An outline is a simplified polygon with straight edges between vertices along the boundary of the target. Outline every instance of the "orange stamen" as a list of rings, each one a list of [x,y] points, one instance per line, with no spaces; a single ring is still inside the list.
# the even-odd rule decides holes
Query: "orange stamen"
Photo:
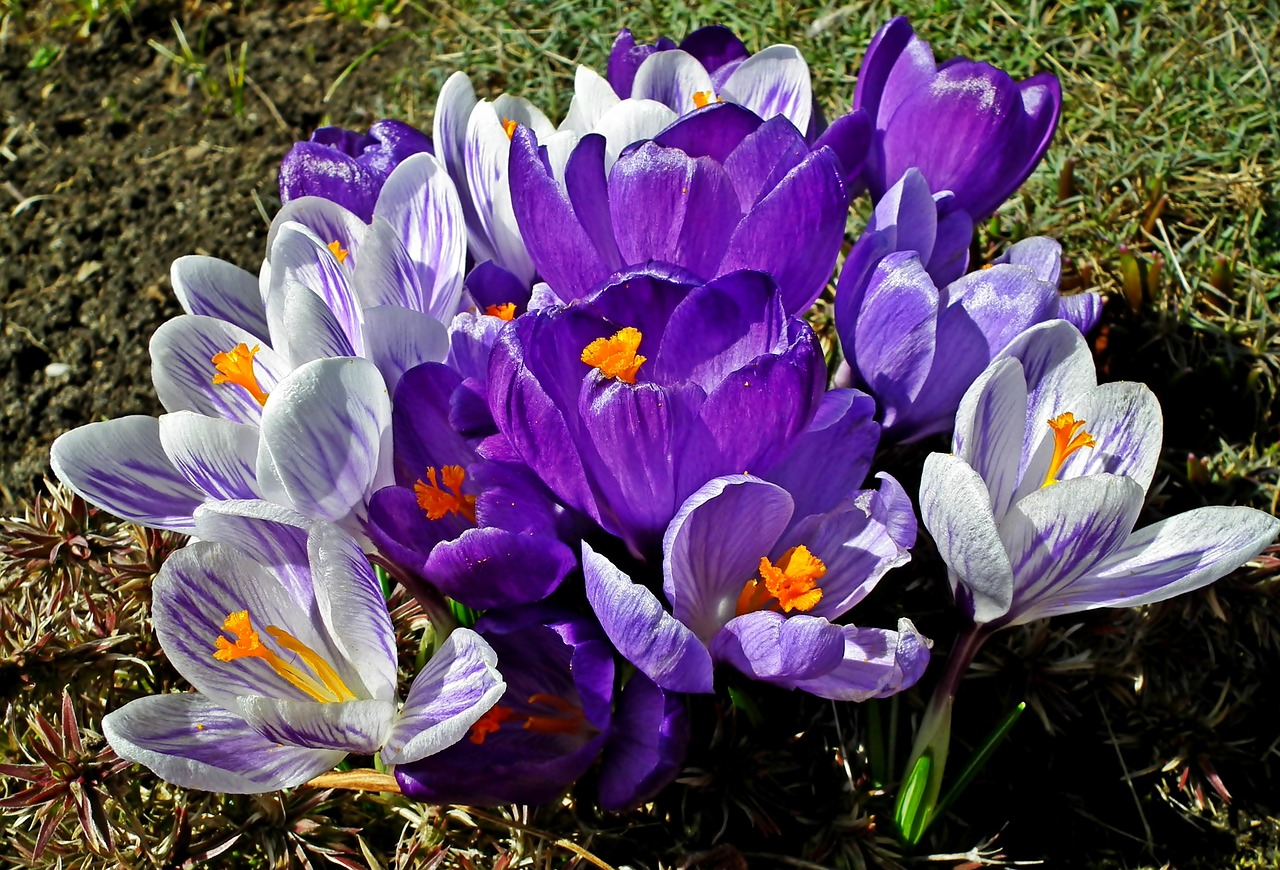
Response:
[[[647,358],[636,353],[642,338],[641,332],[633,327],[628,327],[616,332],[612,337],[595,339],[582,351],[581,361],[600,370],[605,378],[616,378],[628,384],[634,384],[637,371]]]
[[[519,125],[517,121],[507,118],[503,118],[501,121],[502,127],[508,138],[508,139],[512,139],[516,130]]]
[[[722,103],[723,99],[719,96],[715,95],[713,91],[699,91],[694,93],[692,97],[695,107],[702,108],[713,103]]]
[[[251,350],[245,343],[241,343],[231,350],[216,354],[210,359],[218,373],[211,379],[214,385],[229,383],[239,386],[247,390],[259,404],[264,406],[269,396],[261,387],[254,372],[253,356],[261,349],[257,344]]]
[[[1079,449],[1096,446],[1096,439],[1084,429],[1087,421],[1075,419],[1073,413],[1067,412],[1047,421],[1054,434],[1054,451],[1041,488],[1057,482],[1057,477],[1066,459]]]
[[[436,468],[428,468],[426,472],[426,482],[420,479],[415,484],[414,488],[418,503],[430,520],[438,520],[450,513],[459,515],[474,523],[476,519],[475,505],[477,496],[462,493],[462,486],[466,477],[464,468],[455,465],[443,467],[440,477],[448,492],[441,488],[437,480]]]
[[[814,609],[824,593],[817,583],[827,572],[825,564],[802,545],[787,550],[774,564],[766,557],[761,557],[759,570],[762,581],[750,580],[745,584],[737,603],[737,616],[771,607],[789,613],[793,610],[804,612]]]
[[[344,264],[349,255],[349,251],[341,246],[341,242],[336,240],[328,244],[328,248],[334,255],[340,264]]]
[[[497,732],[501,727],[503,723],[515,716],[514,712],[510,707],[496,705],[483,714],[471,727],[469,734],[469,739],[473,744],[482,745],[489,734]]]
[[[317,701],[332,702],[355,700],[356,696],[346,685],[331,665],[313,650],[287,632],[273,625],[265,627],[265,632],[283,648],[298,655],[313,673],[308,674],[296,666],[286,661],[264,644],[254,628],[248,610],[228,613],[222,625],[222,631],[236,636],[234,642],[221,633],[215,640],[214,659],[227,663],[244,658],[262,659],[287,681]]]
[[[504,321],[510,321],[514,319],[516,311],[516,304],[508,302],[498,305],[491,305],[485,308],[485,315],[495,316]]]
[[[569,701],[558,696],[543,693],[539,693],[529,697],[529,703],[549,707],[561,715],[529,715],[523,725],[525,729],[544,734],[570,734],[577,731],[585,719],[585,714],[581,708]]]

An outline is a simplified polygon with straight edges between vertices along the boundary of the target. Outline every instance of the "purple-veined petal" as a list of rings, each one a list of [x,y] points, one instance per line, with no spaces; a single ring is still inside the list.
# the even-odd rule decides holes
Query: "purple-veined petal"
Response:
[[[695,94],[703,94],[706,100],[713,100],[715,90],[710,75],[702,64],[690,54],[678,49],[653,53],[641,64],[635,75],[630,96],[634,99],[643,99],[655,101],[670,108],[679,116],[693,111],[699,107],[695,100]]]
[[[1091,332],[1101,318],[1104,302],[1102,295],[1094,290],[1061,296],[1058,316],[1072,324],[1083,334]]]
[[[468,233],[468,245],[476,262],[494,258],[494,251],[476,209],[467,176],[465,150],[470,115],[477,102],[471,82],[464,72],[456,71],[447,79],[438,96],[433,122],[433,141],[439,157],[457,188]]]
[[[1086,421],[1085,429],[1096,439],[1093,447],[1081,449],[1070,455],[1062,465],[1058,476],[1059,480],[1101,473],[1119,474],[1133,479],[1145,490],[1149,488],[1159,460],[1163,437],[1163,420],[1158,399],[1145,384],[1129,382],[1101,384],[1082,394],[1060,410],[1072,412],[1077,420]],[[1028,467],[1028,475],[1033,478],[1040,468]]]
[[[792,45],[778,44],[769,46],[746,59],[732,72],[721,89],[724,97],[744,106],[766,120],[776,115],[784,115],[800,131],[805,132],[809,128],[813,102],[809,68],[801,52]]]
[[[381,752],[382,761],[390,765],[412,762],[434,754],[460,741],[476,721],[500,699],[507,686],[497,668],[497,655],[484,639],[469,629],[459,628],[454,630],[414,679],[403,707]]]
[[[239,550],[267,568],[293,598],[306,610],[314,604],[315,596],[308,553],[307,536],[314,522],[291,509],[262,500],[227,500],[209,502],[197,509],[195,516],[194,536],[201,540],[224,544]]]
[[[291,284],[299,284],[313,291],[330,311],[339,326],[357,352],[361,351],[359,330],[361,306],[350,284],[350,274],[356,263],[340,262],[339,257],[319,235],[299,223],[289,222],[281,225],[270,249],[270,283],[267,295],[267,314],[273,340],[279,343],[277,336],[289,336],[292,328],[285,291]]]
[[[272,221],[268,234],[266,249],[273,252],[276,240],[285,227],[291,223],[302,226],[325,246],[336,242],[341,249],[348,252],[347,267],[353,269],[359,264],[360,252],[367,229],[367,222],[338,203],[321,197],[309,196],[292,200],[285,204]]]
[[[353,271],[351,282],[353,290],[364,309],[384,305],[393,305],[405,308],[423,308],[422,301],[430,296],[422,286],[419,270],[394,227],[383,217],[375,215],[361,250],[360,268]]]
[[[634,581],[583,542],[582,561],[588,599],[608,637],[620,653],[658,685],[671,691],[706,693],[713,691],[713,667],[711,655],[690,629],[664,610],[654,594]]]
[[[134,415],[86,425],[59,436],[51,448],[51,465],[59,480],[90,503],[122,518],[151,527],[190,533],[193,527],[192,514],[206,500],[206,494],[191,483],[164,451],[156,418]]]
[[[170,273],[171,281],[180,305],[188,314],[210,316],[238,325],[262,341],[268,340],[266,314],[256,276],[237,266],[213,257],[194,255],[180,257],[172,263]]]
[[[965,393],[957,412],[953,442],[956,454],[980,474],[991,495],[993,513],[997,521],[1004,517],[1017,491],[1027,405],[1026,385],[1021,364],[1017,360],[1006,358],[992,363]]]
[[[677,776],[683,764],[690,738],[690,726],[683,699],[679,694],[664,691],[641,673],[634,673],[621,690],[613,728],[605,748],[601,765],[599,793],[601,806],[609,812],[621,812],[651,799]]]
[[[514,121],[530,129],[534,135],[550,136],[554,131],[543,115],[525,101],[504,95],[492,104],[481,99],[472,111],[468,125],[464,153],[467,178],[476,211],[497,261],[527,284],[531,284],[535,273],[515,218],[512,192],[508,179],[508,168],[511,140],[503,126],[503,120]],[[545,126],[540,133],[538,124],[531,124],[535,112]]]
[[[356,336],[354,343],[324,300],[306,286],[299,283],[291,283],[273,292],[279,297],[279,327],[276,332],[278,350],[296,367],[318,359],[363,355],[364,349],[362,336]]]
[[[160,441],[165,453],[179,470],[194,486],[216,499],[255,499],[262,496],[256,481],[256,461],[260,433],[256,426],[205,416],[187,410],[163,415],[158,420]]]
[[[379,369],[392,395],[406,371],[428,362],[444,362],[449,352],[449,333],[443,323],[428,314],[395,306],[380,306],[364,310],[363,330],[366,355]]]
[[[900,619],[897,631],[843,625],[845,645],[844,659],[835,669],[817,678],[796,682],[793,687],[833,700],[858,702],[889,696],[910,688],[923,674],[929,662],[930,641],[918,633],[910,620]]]
[[[773,611],[756,611],[733,618],[716,635],[711,645],[711,653],[716,662],[726,662],[754,679],[788,685],[795,681],[818,677],[836,668],[843,661],[845,644],[842,628],[824,619],[801,614],[788,617]]]
[[[104,737],[120,757],[144,765],[165,780],[179,786],[229,794],[263,793],[302,784],[339,764],[347,753],[282,745],[252,729],[244,719],[197,694],[172,694],[143,697],[105,715],[102,722]]]
[[[308,747],[312,749],[341,751],[368,755],[379,751],[389,735],[396,710],[394,701],[364,699],[334,703],[280,699],[258,696],[238,698],[238,708],[250,726],[266,737],[282,744]]]

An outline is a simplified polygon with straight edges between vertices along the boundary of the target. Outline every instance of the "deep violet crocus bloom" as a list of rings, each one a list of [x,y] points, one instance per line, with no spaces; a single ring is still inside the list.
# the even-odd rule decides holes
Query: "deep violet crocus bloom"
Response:
[[[934,191],[952,190],[958,205],[978,223],[993,213],[1028,177],[1047,149],[1057,124],[1061,102],[1060,84],[1052,73],[1041,73],[1020,83],[992,65],[957,57],[938,65],[928,44],[915,35],[906,18],[897,17],[882,27],[870,44],[858,75],[852,108],[868,111],[876,131],[863,175],[874,199],[878,199],[910,167],[918,167]]]
[[[605,809],[620,810],[649,798],[676,776],[688,743],[688,722],[679,698],[659,689],[640,674],[628,681],[613,712],[615,669],[613,651],[599,626],[591,618],[540,606],[488,613],[476,623],[476,630],[496,651],[508,690],[488,714],[472,726],[467,738],[421,763],[398,766],[395,774],[406,796],[432,803],[458,803],[478,805],[548,803],[583,774],[604,748],[606,759],[601,771],[600,798]]]
[[[285,204],[300,197],[315,196],[337,203],[367,222],[371,221],[375,204],[382,187],[393,170],[408,157],[420,153],[433,153],[431,138],[407,124],[394,120],[380,120],[370,126],[368,133],[362,134],[336,127],[318,128],[308,141],[296,143],[282,160],[279,179],[281,202]]]
[[[913,685],[928,662],[928,643],[905,618],[894,631],[833,623],[861,601],[890,569],[907,562],[916,531],[911,503],[895,480],[882,474],[880,491],[856,491],[823,513],[797,517],[794,501],[785,488],[754,476],[717,477],[688,498],[668,528],[663,543],[663,593],[673,610],[668,614],[655,594],[583,543],[583,562],[587,596],[615,647],[660,687],[681,692],[712,692],[714,664],[728,664],[753,679],[838,700],[860,701],[892,694]]]
[[[513,456],[527,464],[564,504],[591,517],[607,531],[624,539],[636,554],[652,554],[680,504],[709,479],[727,473],[767,473],[807,428],[819,405],[825,386],[824,360],[811,329],[802,320],[788,316],[773,283],[764,274],[738,271],[702,285],[689,276],[649,269],[626,274],[591,297],[568,306],[532,311],[508,325],[499,335],[490,360],[489,401],[497,426]]]
[[[186,787],[229,793],[256,793],[299,785],[332,768],[349,753],[377,754],[390,766],[419,760],[458,742],[505,692],[493,649],[473,631],[456,629],[416,677],[401,708],[396,702],[397,656],[391,621],[376,577],[357,543],[331,524],[307,522],[303,517],[261,502],[239,502],[200,510],[195,525],[200,539],[167,558],[153,585],[153,617],[158,638],[170,661],[198,692],[151,696],[134,701],[104,717],[103,733],[119,756],[145,765],[165,780]]]

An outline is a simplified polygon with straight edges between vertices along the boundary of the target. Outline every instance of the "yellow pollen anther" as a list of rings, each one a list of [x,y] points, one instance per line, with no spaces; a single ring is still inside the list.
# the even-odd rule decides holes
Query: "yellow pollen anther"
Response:
[[[612,337],[595,339],[582,352],[581,361],[600,370],[605,378],[616,378],[628,384],[634,384],[637,371],[647,358],[636,353],[642,338],[641,332],[633,327],[628,327],[616,332]]]
[[[236,636],[234,642],[221,633],[215,640],[214,659],[227,663],[244,658],[255,658],[263,660],[288,682],[317,701],[332,702],[355,700],[356,697],[329,663],[313,650],[287,632],[275,626],[267,626],[264,631],[284,649],[299,656],[312,673],[307,673],[284,659],[264,644],[253,626],[248,610],[228,613],[222,625],[222,631]]]
[[[512,119],[504,118],[501,121],[502,127],[508,138],[508,139],[512,139],[516,130],[519,126],[518,122]]]
[[[469,734],[469,741],[478,745],[483,745],[488,735],[498,731],[503,723],[515,716],[515,712],[509,707],[501,705],[496,705],[483,714],[471,727]]]
[[[336,240],[328,244],[328,248],[334,255],[340,264],[344,263],[349,255],[349,251],[341,246],[340,241]]]
[[[229,383],[239,386],[248,391],[259,404],[264,406],[269,396],[260,386],[255,375],[253,357],[261,348],[256,344],[251,350],[245,343],[240,343],[232,350],[216,354],[210,359],[218,373],[211,379],[214,385]]]
[[[1042,484],[1042,488],[1057,482],[1057,477],[1066,459],[1079,449],[1096,445],[1095,437],[1083,429],[1087,421],[1075,419],[1073,413],[1067,412],[1047,421],[1054,434],[1054,449],[1050,464]]]
[[[428,468],[426,472],[426,481],[418,480],[415,484],[414,488],[418,503],[430,520],[438,520],[450,513],[459,515],[474,523],[476,519],[475,506],[476,496],[462,493],[462,486],[466,478],[465,470],[460,466],[445,466],[441,471],[438,483],[436,468]],[[445,489],[441,489],[440,482],[444,484]]]
[[[759,570],[762,581],[751,580],[746,583],[739,597],[736,613],[741,615],[771,607],[789,613],[793,610],[807,612],[817,605],[824,593],[817,583],[827,572],[825,564],[802,545],[790,549],[774,564],[766,557],[761,557]]]
[[[698,91],[693,94],[692,98],[694,103],[697,108],[702,108],[713,103],[722,103],[723,99],[715,94],[713,91]]]
[[[497,317],[502,320],[506,321],[510,321],[514,319],[516,311],[516,304],[508,302],[498,305],[493,305],[487,306],[484,313],[488,315]]]

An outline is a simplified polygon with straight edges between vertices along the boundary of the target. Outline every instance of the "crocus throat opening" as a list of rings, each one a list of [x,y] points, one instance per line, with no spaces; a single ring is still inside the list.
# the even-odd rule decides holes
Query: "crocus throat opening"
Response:
[[[559,696],[539,692],[528,698],[528,704],[547,708],[551,711],[549,715],[531,714],[521,717],[511,706],[495,705],[472,725],[467,738],[474,744],[481,745],[489,735],[499,731],[506,722],[514,720],[520,722],[525,730],[543,734],[573,734],[585,723],[585,714],[579,706]]]
[[[714,103],[722,103],[723,99],[719,96],[715,95],[713,91],[697,91],[692,96],[693,102],[697,108],[702,108]]]
[[[484,314],[491,316],[495,316],[504,321],[510,321],[514,319],[517,306],[513,303],[509,302],[504,304],[486,306]]]
[[[608,338],[598,338],[588,344],[581,354],[581,361],[599,370],[606,379],[615,377],[628,384],[634,384],[639,367],[648,359],[636,353],[642,338],[641,331],[632,327],[626,327]]]
[[[825,564],[805,547],[801,545],[787,550],[774,564],[766,557],[760,558],[759,571],[762,580],[748,580],[738,599],[736,614],[740,615],[766,609],[780,610],[789,614],[792,610],[807,612],[817,605],[824,593],[817,583],[827,572]]]
[[[256,344],[251,350],[245,343],[241,343],[231,350],[216,354],[210,359],[218,373],[211,379],[214,385],[230,383],[241,387],[248,391],[261,406],[265,406],[268,395],[260,386],[254,373],[253,357],[261,348]]]
[[[275,626],[267,626],[264,630],[282,648],[297,655],[312,673],[309,674],[290,663],[262,643],[261,638],[253,627],[248,610],[228,613],[222,625],[222,631],[235,636],[234,642],[221,633],[216,639],[214,658],[222,662],[230,662],[244,658],[262,659],[287,681],[317,701],[324,702],[354,701],[356,697],[329,663],[313,650],[287,632]]]
[[[1075,419],[1073,413],[1067,412],[1046,421],[1054,433],[1054,451],[1041,488],[1057,482],[1057,477],[1066,459],[1079,449],[1096,445],[1095,437],[1083,429],[1087,421]]]
[[[328,244],[328,248],[334,255],[340,264],[344,264],[349,255],[349,251],[341,246],[340,241],[336,240]]]
[[[413,485],[418,504],[423,509],[430,520],[438,520],[451,513],[459,515],[474,523],[476,519],[475,505],[477,496],[463,493],[462,486],[466,478],[465,470],[460,466],[453,465],[442,467],[438,480],[436,468],[426,469],[426,481],[420,479]],[[446,489],[440,488],[441,481]]]

